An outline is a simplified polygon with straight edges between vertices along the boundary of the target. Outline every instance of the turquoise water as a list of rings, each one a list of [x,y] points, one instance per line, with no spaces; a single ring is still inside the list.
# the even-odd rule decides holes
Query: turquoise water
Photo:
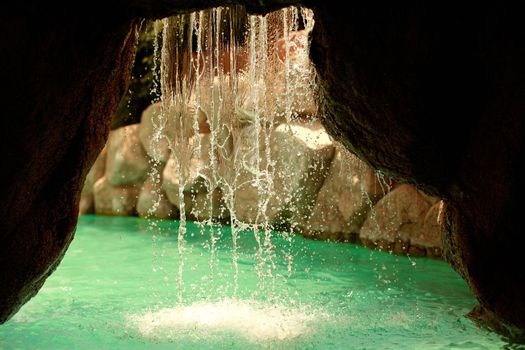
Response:
[[[258,236],[261,248],[252,232],[240,232],[237,241],[237,270],[233,263],[231,231],[229,227],[215,227],[213,250],[208,229],[189,223],[184,251],[179,255],[177,240],[178,222],[85,216],[80,218],[76,237],[59,268],[48,280],[38,295],[25,305],[15,317],[0,328],[0,349],[334,349],[493,349],[505,346],[498,336],[478,328],[464,316],[475,304],[475,299],[461,278],[445,263],[433,260],[399,257],[347,244],[307,240],[297,236],[285,236],[274,232],[266,238],[263,232]],[[183,290],[179,288],[179,267],[182,261]]]

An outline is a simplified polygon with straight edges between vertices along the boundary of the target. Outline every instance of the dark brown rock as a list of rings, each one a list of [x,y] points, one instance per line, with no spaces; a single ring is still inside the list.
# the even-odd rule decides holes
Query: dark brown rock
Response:
[[[427,249],[423,248],[413,245],[412,244],[408,250],[408,255],[414,257],[425,257],[427,253]]]
[[[435,247],[431,248],[427,248],[426,252],[426,256],[430,258],[441,260],[443,257],[443,250],[439,248]]]
[[[446,6],[415,6],[408,8],[393,3],[380,7],[364,2],[352,5],[351,11],[342,11],[330,2],[314,1],[316,23],[312,45],[312,57],[318,70],[324,94],[325,124],[329,132],[378,170],[403,182],[413,183],[428,193],[446,200],[444,215],[448,231],[445,249],[445,256],[466,279],[483,307],[491,311],[508,328],[525,330],[525,275],[521,259],[525,238],[520,207],[525,187],[525,76],[525,31],[517,9],[504,5],[496,5],[489,8],[460,5],[452,9]]]
[[[395,254],[403,255],[407,255],[410,247],[410,244],[401,240],[397,240],[394,244],[393,251]]]
[[[6,321],[28,300],[35,294],[60,261],[73,236],[78,214],[79,195],[86,175],[105,142],[112,113],[125,90],[133,58],[135,39],[132,21],[117,18],[110,12],[103,14],[98,11],[80,11],[80,16],[54,5],[34,1],[31,6],[18,3],[14,12],[9,6],[3,11],[0,28],[5,35],[0,44],[0,66],[4,67],[1,71],[3,116],[0,143],[10,169],[1,173],[0,196],[2,200],[0,207],[0,323]]]

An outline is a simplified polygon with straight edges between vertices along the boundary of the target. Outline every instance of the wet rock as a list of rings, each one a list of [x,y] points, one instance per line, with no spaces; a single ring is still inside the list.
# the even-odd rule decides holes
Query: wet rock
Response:
[[[217,186],[212,190],[211,187],[212,170],[210,168],[210,133],[199,134],[191,138],[189,142],[192,145],[200,144],[200,147],[189,156],[188,166],[183,167],[185,182],[183,192],[185,211],[188,218],[200,221],[209,219],[211,214],[213,219],[223,220],[227,219],[229,215],[222,198],[222,190]],[[180,183],[180,175],[177,166],[177,160],[173,154],[168,160],[163,172],[163,181],[162,186],[165,191],[170,202],[178,208],[180,199],[179,191]],[[209,193],[210,189],[212,191],[211,196]]]
[[[360,238],[369,242],[376,242],[381,249],[402,253],[407,252],[411,255],[420,256],[425,256],[427,248],[441,247],[440,238],[440,231],[437,224],[438,204],[434,204],[435,199],[422,194],[412,186],[404,184],[398,186],[379,200],[369,213],[361,229]],[[435,225],[433,220],[437,221]]]
[[[271,152],[273,161],[275,161],[273,190],[275,194],[274,201],[269,207],[270,215],[277,217],[272,222],[279,224],[288,224],[294,226],[307,220],[311,213],[320,189],[324,182],[334,155],[335,148],[330,138],[319,121],[279,125],[272,134]]]
[[[414,245],[410,245],[407,255],[415,257],[425,257],[427,253],[427,250],[424,248]]]
[[[429,258],[441,260],[443,259],[443,248],[437,247],[430,247],[426,249],[426,256]]]
[[[273,163],[267,166],[264,155],[266,147],[264,138],[259,138],[259,155],[253,144],[257,139],[255,126],[245,128],[241,133],[235,146],[237,183],[234,208],[238,220],[247,223],[263,223],[266,219],[270,223],[276,225],[287,225],[294,226],[307,220],[315,203],[316,198],[328,171],[334,152],[334,145],[319,122],[303,123],[298,122],[291,124],[281,124],[271,131],[270,142],[270,157]],[[267,202],[266,209],[258,209],[263,202]],[[266,172],[273,175],[267,177]],[[264,196],[268,196],[266,201]]]
[[[140,191],[137,204],[137,212],[139,216],[149,218],[169,219],[178,217],[179,213],[177,208],[169,201],[165,192],[162,187],[161,175],[162,171],[158,171],[149,174]]]
[[[388,184],[381,185],[374,171],[362,161],[345,149],[338,143],[334,143],[336,147],[335,155],[326,178],[319,192],[313,212],[308,221],[300,224],[299,228],[303,234],[310,237],[343,241],[355,241],[370,208],[388,189]]]
[[[435,248],[442,249],[442,234],[443,226],[438,221],[440,213],[443,209],[443,201],[439,201],[434,203],[430,209],[427,212],[424,218],[420,230],[416,234],[411,237],[411,245],[415,245],[422,248]]]
[[[194,89],[188,99],[180,99],[172,104],[167,103],[163,108],[163,118],[166,118],[166,127],[163,132],[172,143],[173,149],[178,149],[182,146],[176,143],[177,139],[186,140],[196,137],[200,134],[210,134],[212,125],[217,128],[221,125],[228,124],[228,118],[229,114],[221,108],[219,113],[219,106],[223,106],[222,101],[232,97],[230,96],[229,89],[224,89],[222,96],[219,94],[220,86],[218,78],[215,78],[212,90],[205,81],[200,83],[198,87]],[[196,95],[198,90],[199,96]]]
[[[114,186],[121,186],[142,183],[146,176],[150,166],[148,157],[139,139],[139,124],[134,124],[128,126],[122,127],[111,132],[109,136],[107,146],[106,177],[110,184]]]
[[[259,210],[258,186],[262,191],[268,190],[268,177],[264,174],[260,173],[259,177],[259,187],[255,180],[259,168],[266,169],[267,164],[264,160],[265,141],[263,137],[257,135],[257,129],[253,126],[247,126],[239,131],[238,135],[235,139],[233,159],[229,162],[225,162],[220,169],[220,174],[228,185],[228,187],[233,193],[233,206],[236,219],[245,223],[255,223]],[[256,141],[261,146],[258,151],[255,146]],[[259,219],[259,224],[265,219]],[[258,158],[261,160],[258,166]]]
[[[95,183],[94,188],[95,213],[100,215],[121,216],[131,216],[136,214],[136,206],[141,184],[135,184],[117,187],[112,185],[108,180],[106,176],[104,176]]]
[[[163,171],[163,179],[162,186],[165,191],[170,202],[176,205],[179,203],[179,188],[181,183],[180,172],[184,173],[184,185],[183,192],[188,193],[196,193],[207,192],[207,180],[203,173],[206,168],[206,162],[200,156],[192,155],[188,165],[184,166],[179,170],[178,161],[173,154],[169,158]]]
[[[224,222],[228,219],[230,215],[223,198],[223,194],[221,188],[217,188],[210,192],[190,193],[189,196],[191,203],[187,207],[189,208],[188,217],[193,220],[198,221],[205,221],[210,220],[215,221]]]
[[[284,49],[285,43],[284,38],[280,39],[277,43],[279,59],[275,62],[275,73],[269,87],[270,93],[273,98],[270,103],[269,112],[278,117],[277,120],[281,120],[285,115],[289,113],[296,117],[308,118],[317,115],[317,107],[315,94],[316,88],[315,71],[308,54],[307,48],[309,47],[308,38],[308,34],[306,30],[302,30],[294,33],[289,37],[291,50],[288,54],[288,67],[286,67],[284,61],[286,54]]]
[[[169,127],[168,122],[168,115],[161,115],[161,106],[160,102],[148,106],[142,113],[141,119],[138,132],[141,143],[148,156],[156,162],[161,163],[165,163],[168,159],[170,154],[167,128]]]
[[[90,170],[87,174],[85,184],[84,182],[83,192],[89,193],[93,193],[93,187],[95,182],[102,177],[105,173],[105,167],[107,155],[107,147],[104,147],[98,156]]]

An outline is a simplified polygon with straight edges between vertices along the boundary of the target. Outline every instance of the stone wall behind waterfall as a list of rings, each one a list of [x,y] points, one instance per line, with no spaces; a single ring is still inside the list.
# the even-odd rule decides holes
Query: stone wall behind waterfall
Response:
[[[243,126],[238,138],[232,141],[229,152],[246,166],[235,173],[231,164],[221,162],[216,170],[222,178],[236,177],[237,184],[232,201],[225,200],[220,184],[216,189],[208,189],[209,169],[204,165],[209,164],[210,134],[205,121],[199,128],[200,132],[188,142],[200,142],[200,151],[192,155],[183,191],[186,214],[190,220],[210,221],[227,223],[231,221],[229,208],[233,208],[236,221],[256,225],[265,220],[278,229],[292,230],[310,238],[351,242],[386,251],[413,256],[441,257],[442,244],[439,217],[443,202],[427,195],[410,185],[398,183],[380,176],[340,144],[331,140],[319,121],[299,119],[290,123],[280,123],[271,129],[269,154],[273,164],[273,188],[267,199],[266,210],[261,214],[256,175],[249,169],[257,157],[254,145],[257,137],[252,124]],[[159,105],[153,105],[144,111],[140,124],[129,125],[112,131],[106,145],[88,174],[82,193],[80,208],[82,214],[137,216],[149,218],[177,219],[179,215],[179,176],[175,160],[165,139],[155,140],[153,116],[161,111]],[[258,152],[267,152],[260,142]]]

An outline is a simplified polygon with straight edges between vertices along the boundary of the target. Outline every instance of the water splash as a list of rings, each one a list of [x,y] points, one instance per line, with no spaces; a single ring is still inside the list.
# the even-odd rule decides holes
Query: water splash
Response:
[[[310,323],[327,317],[326,315],[312,310],[296,308],[289,308],[282,305],[267,305],[251,301],[243,301],[228,299],[217,303],[203,302],[197,302],[187,306],[181,306],[173,308],[166,308],[137,315],[128,316],[128,323],[139,330],[142,337],[157,339],[177,339],[177,337],[184,337],[189,331],[194,337],[207,338],[214,337],[217,333],[232,332],[239,336],[245,337],[249,341],[255,342],[273,340],[288,340],[300,337],[310,337],[315,334],[315,330]]]
[[[197,177],[201,179],[206,192],[203,206],[205,214],[200,216],[202,234],[209,233],[210,259],[210,277],[213,286],[216,243],[221,235],[215,236],[216,230],[205,228],[228,216],[231,224],[234,274],[233,295],[237,293],[238,270],[237,236],[250,228],[257,243],[257,256],[256,273],[260,281],[260,290],[275,296],[275,248],[272,243],[273,227],[270,200],[274,195],[275,162],[272,158],[272,135],[278,125],[287,124],[289,134],[295,133],[289,124],[296,119],[313,119],[315,112],[315,74],[308,57],[309,48],[308,35],[313,27],[313,11],[301,8],[288,8],[262,16],[248,15],[242,6],[216,8],[163,19],[163,38],[161,72],[161,119],[166,123],[159,123],[160,128],[165,127],[170,151],[177,165],[180,220],[178,236],[179,273],[178,297],[182,304],[186,224],[188,216],[195,217],[196,203],[188,202],[188,190]],[[239,215],[239,198],[243,191],[250,191],[256,199],[256,208],[251,216]],[[288,276],[292,273],[293,256],[288,254]],[[292,234],[283,231],[291,245]]]

